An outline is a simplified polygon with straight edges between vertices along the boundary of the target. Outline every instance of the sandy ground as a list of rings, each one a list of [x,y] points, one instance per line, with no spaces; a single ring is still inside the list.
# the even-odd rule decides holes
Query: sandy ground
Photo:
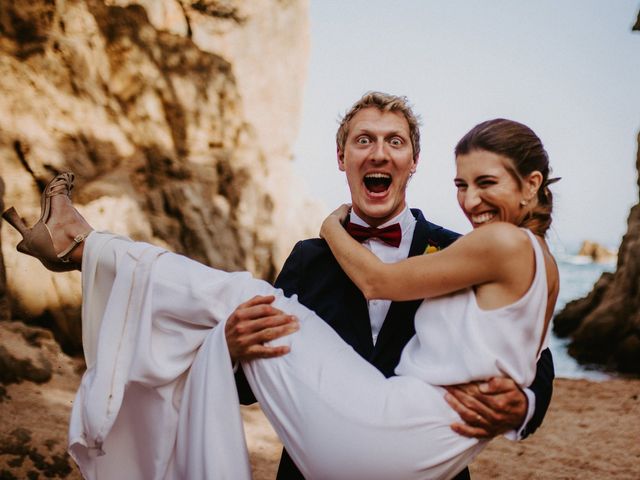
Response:
[[[555,391],[551,406],[543,426],[530,439],[515,443],[500,438],[493,441],[471,466],[473,480],[496,478],[523,479],[640,479],[640,380],[613,380],[602,382],[560,379],[555,382]],[[25,382],[6,386],[0,396],[0,479],[45,478],[80,478],[77,469],[64,453],[66,438],[66,425],[75,386],[68,376],[54,375],[51,381],[44,385]],[[250,407],[243,410],[255,480],[274,479],[280,452],[280,444],[258,407]]]

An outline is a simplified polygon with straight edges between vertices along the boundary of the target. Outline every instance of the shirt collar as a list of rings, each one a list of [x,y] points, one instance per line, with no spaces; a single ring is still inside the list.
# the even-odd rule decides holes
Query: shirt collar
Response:
[[[399,223],[401,228],[402,232],[405,232],[411,223],[415,222],[415,219],[408,206],[404,206],[406,207],[399,214],[378,227],[379,228],[383,228],[390,225],[395,223]],[[350,217],[350,221],[358,225],[368,227],[370,226],[363,220],[351,209]]]

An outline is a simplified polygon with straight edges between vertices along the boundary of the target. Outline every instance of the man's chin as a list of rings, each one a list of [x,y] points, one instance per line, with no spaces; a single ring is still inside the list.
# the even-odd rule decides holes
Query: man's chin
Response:
[[[392,205],[368,205],[364,208],[360,208],[354,205],[354,211],[359,217],[370,225],[373,226],[381,225],[394,217],[400,212]]]

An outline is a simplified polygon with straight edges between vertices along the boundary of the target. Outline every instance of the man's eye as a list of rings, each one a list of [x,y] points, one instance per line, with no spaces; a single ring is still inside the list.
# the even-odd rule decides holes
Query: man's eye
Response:
[[[365,145],[370,143],[370,142],[369,138],[365,137],[360,137],[358,138],[357,138],[356,142],[359,144]]]
[[[394,137],[396,138],[392,138],[390,142],[392,146],[401,146],[403,142],[402,141],[400,138]]]

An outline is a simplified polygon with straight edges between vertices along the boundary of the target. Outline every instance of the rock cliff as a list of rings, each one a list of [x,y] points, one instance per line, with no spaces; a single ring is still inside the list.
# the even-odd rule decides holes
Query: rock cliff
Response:
[[[231,270],[245,269],[271,280],[296,239],[317,234],[320,209],[298,190],[291,169],[291,148],[296,136],[308,53],[308,0],[19,0],[0,0],[0,177],[5,181],[4,204],[15,205],[30,224],[39,216],[39,190],[54,173],[72,169],[76,174],[75,203],[96,228],[113,230],[136,239],[152,241],[210,265]],[[1,231],[7,285],[13,317],[51,327],[67,352],[79,349],[79,273],[49,275],[34,259],[15,253],[18,234],[6,226]],[[0,261],[0,316],[4,296]]]
[[[558,336],[570,336],[569,353],[582,363],[603,365],[609,369],[636,374],[640,374],[640,255],[640,202],[630,209],[627,231],[622,240],[618,254],[617,267],[615,273],[604,273],[586,297],[569,303],[554,319],[554,331]],[[636,165],[639,175],[637,182],[640,190],[640,134],[639,132]],[[633,29],[640,32],[640,11]]]
[[[587,297],[569,303],[554,319],[554,332],[560,336],[570,336],[569,353],[583,363],[599,364],[618,371],[640,374],[640,254],[640,203],[631,209],[628,219],[628,229],[622,241],[618,255],[617,268],[614,273],[604,273]],[[639,147],[636,164],[640,173],[640,134],[638,140]]]
[[[0,322],[0,417],[2,421],[0,432],[0,478],[7,480],[33,478],[81,478],[73,462],[66,453],[66,428],[75,391],[79,382],[78,369],[82,364],[64,355],[48,330],[26,326],[20,322]]]

